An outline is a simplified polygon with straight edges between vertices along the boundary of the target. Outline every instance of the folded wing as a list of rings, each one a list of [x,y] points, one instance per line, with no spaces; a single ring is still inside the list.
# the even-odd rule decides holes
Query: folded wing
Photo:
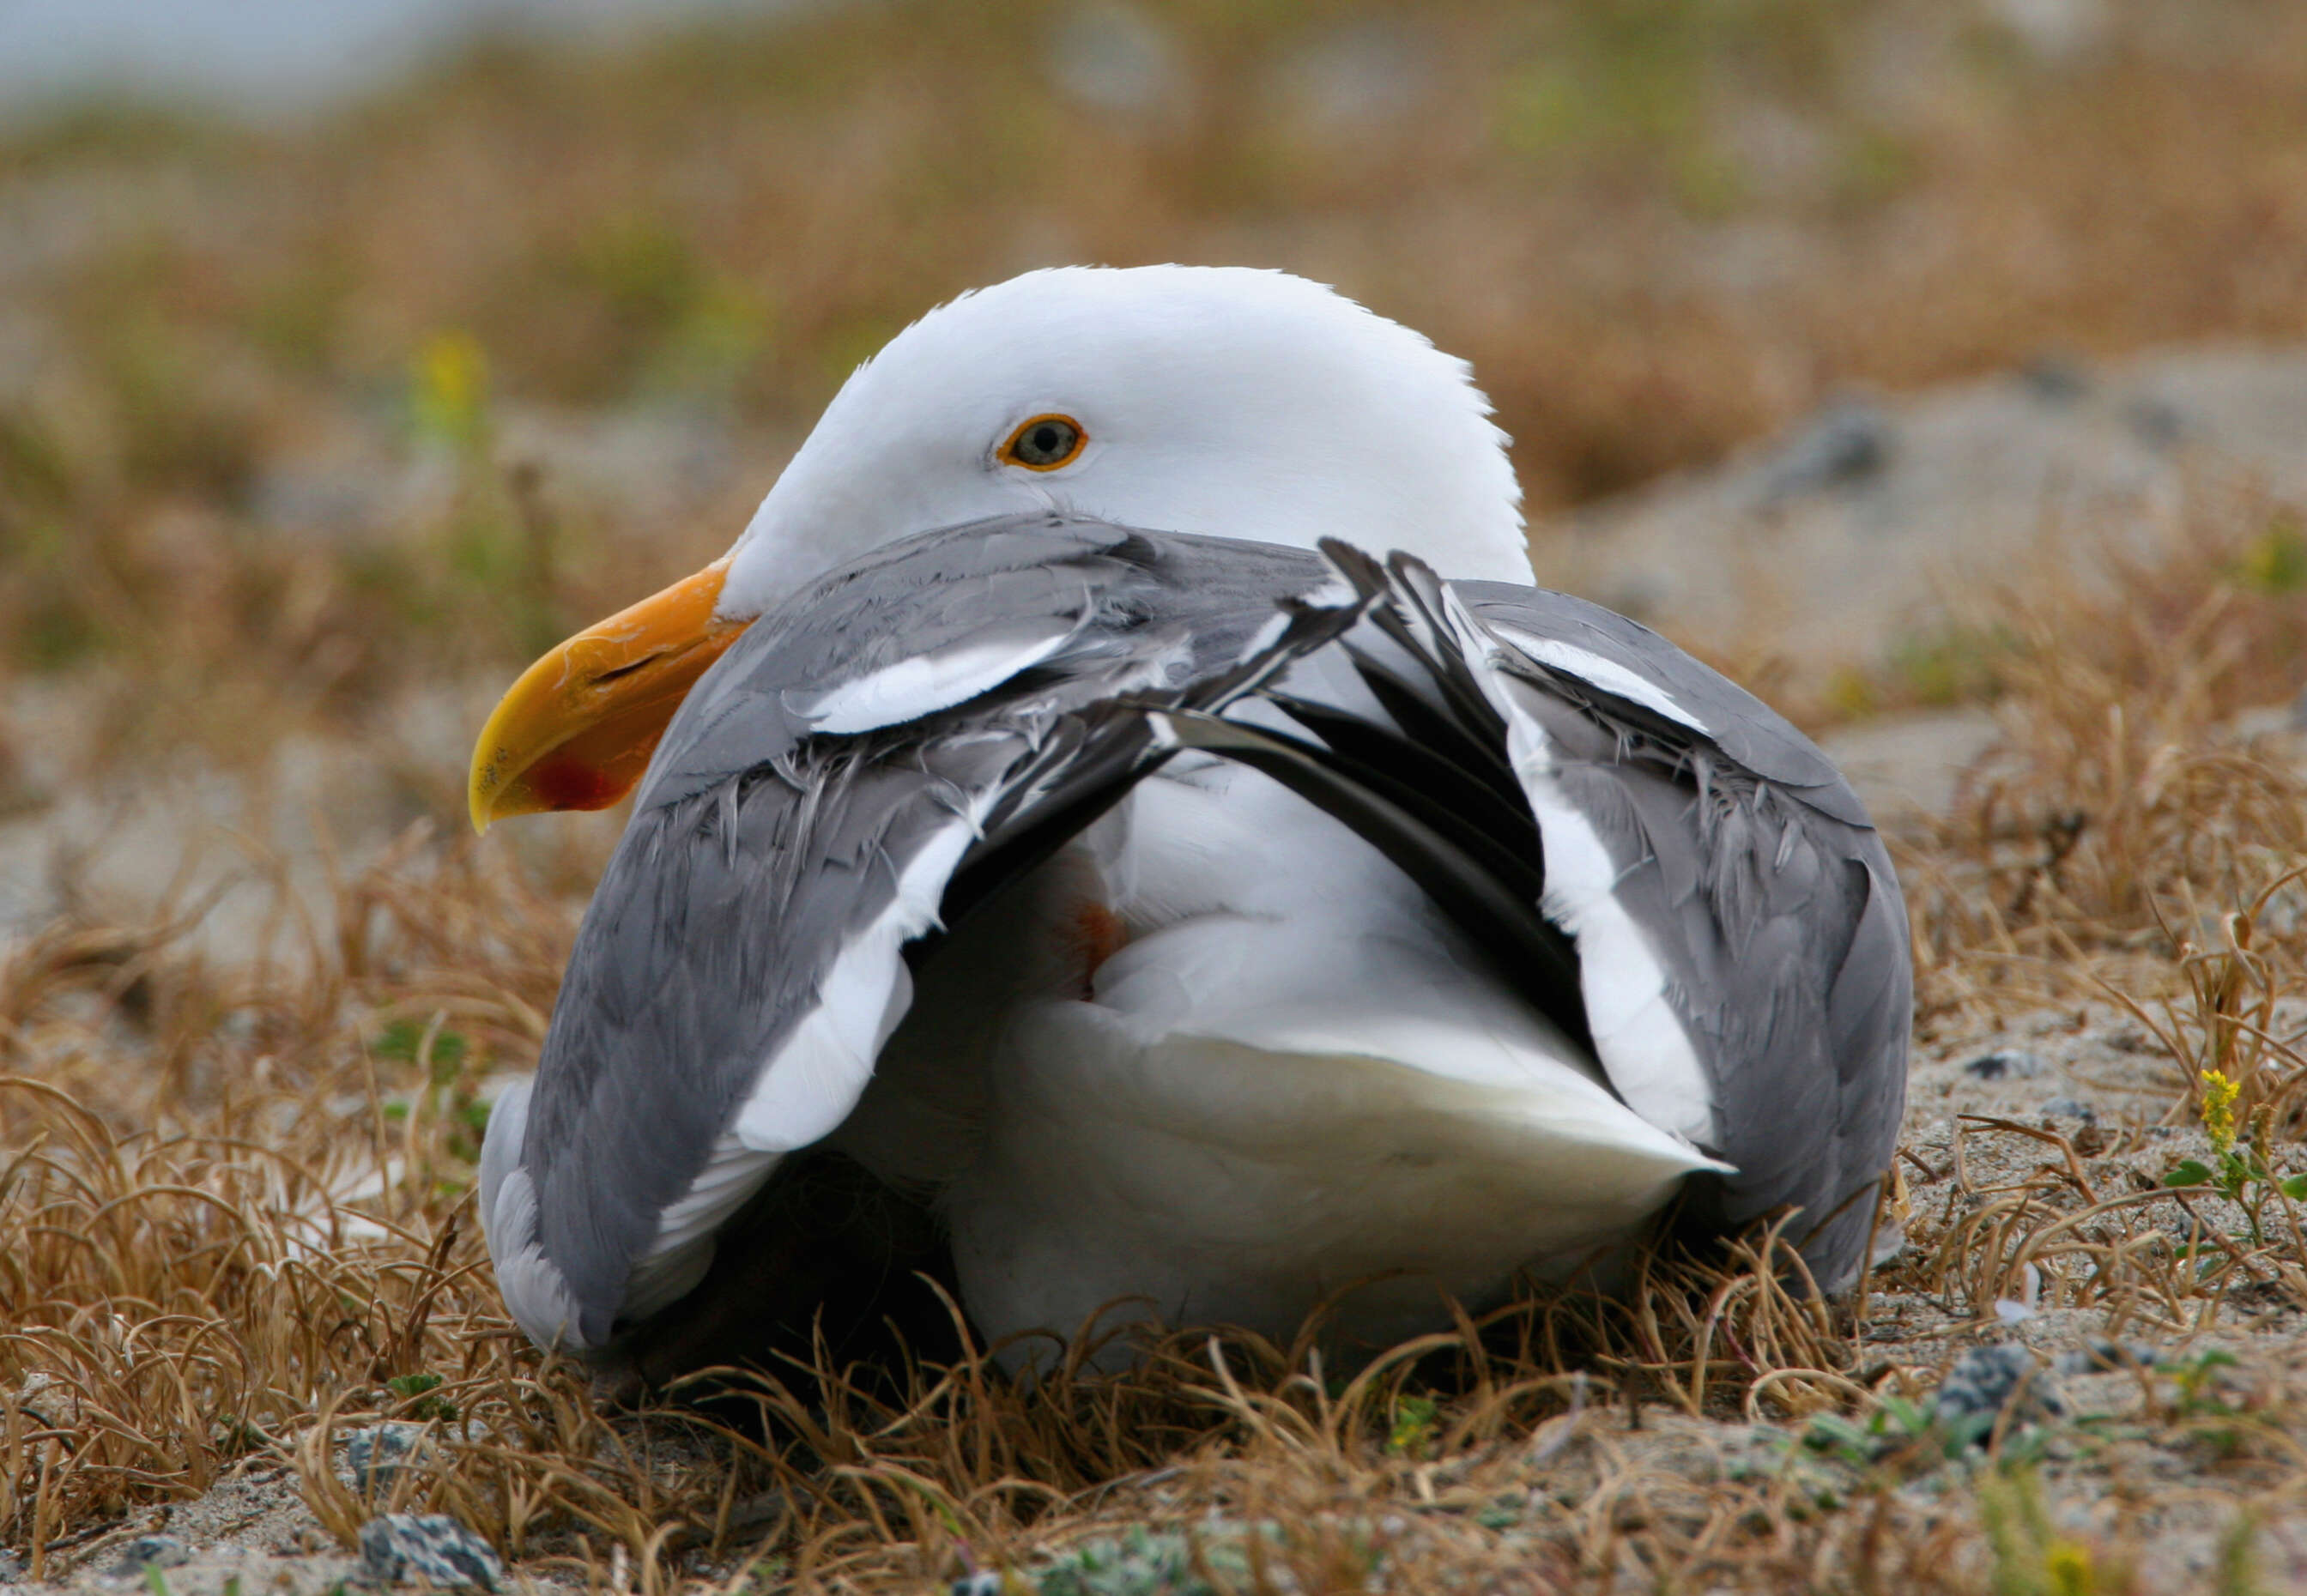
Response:
[[[535,1339],[579,1351],[606,1345],[618,1322],[644,1317],[682,1295],[710,1263],[713,1235],[791,1152],[828,1134],[847,1116],[912,996],[906,955],[1097,817],[1160,755],[1137,701],[1215,709],[1345,622],[1348,612],[1309,609],[1275,626],[1282,606],[1336,579],[1313,554],[1037,517],[953,528],[905,541],[816,585],[757,622],[699,682],[669,728],[579,933],[533,1086],[509,1094],[493,1117],[483,1169],[482,1212],[509,1309]]]
[[[1485,948],[1497,978],[1596,1056],[1612,1091],[1645,1120],[1734,1168],[1698,1197],[1703,1223],[1731,1226],[1786,1203],[1805,1209],[1805,1255],[1828,1290],[1853,1279],[1902,1107],[1910,989],[1905,918],[1888,858],[1851,792],[1809,742],[1757,701],[1635,624],[1570,597],[1491,583],[1442,584],[1416,562],[1135,531],[1067,518],[1016,519],[924,534],[845,568],[759,620],[700,682],[668,731],[580,931],[534,1085],[507,1094],[493,1120],[483,1164],[483,1214],[509,1308],[539,1342],[589,1350],[689,1291],[710,1263],[714,1236],[787,1156],[846,1119],[913,995],[909,966],[978,903],[1051,854],[1163,759],[1188,748],[1253,766],[1341,819],[1405,871]]]
[[[1232,748],[1365,834],[1513,963],[1530,998],[1556,1013],[1566,957],[1579,1026],[1620,1097],[1644,1118],[1735,1167],[1732,1174],[1696,1178],[1690,1216],[1704,1229],[1735,1228],[1784,1205],[1803,1210],[1791,1230],[1822,1288],[1838,1291],[1856,1279],[1903,1109],[1912,992],[1908,924],[1889,854],[1847,784],[1810,742],[1761,702],[1634,622],[1573,597],[1499,583],[1445,583],[1402,555],[1384,563],[1334,543],[1324,548],[1368,605],[1361,625],[1299,664],[1260,698],[1295,721],[1297,735],[1258,733],[1265,746]],[[1382,719],[1291,691],[1341,656],[1389,713]],[[1247,741],[1239,707],[1222,719],[1188,713],[1170,717],[1179,740],[1210,748]],[[1524,893],[1535,879],[1536,928],[1469,897],[1470,873]],[[1486,864],[1503,854],[1521,862],[1519,875]]]

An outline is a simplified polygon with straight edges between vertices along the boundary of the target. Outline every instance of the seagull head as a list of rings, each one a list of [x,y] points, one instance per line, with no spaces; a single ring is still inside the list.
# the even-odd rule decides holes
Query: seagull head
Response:
[[[495,709],[475,751],[468,796],[475,825],[536,810],[606,808],[630,790],[688,689],[747,625],[779,599],[853,558],[913,534],[999,516],[1048,510],[1141,528],[1312,547],[1324,536],[1418,554],[1446,577],[1531,581],[1517,484],[1500,433],[1465,364],[1326,287],[1280,271],[1160,266],[1134,269],[1062,268],[1033,272],[947,303],[905,330],[848,379],[729,552],[703,571],[564,642],[532,665]]]

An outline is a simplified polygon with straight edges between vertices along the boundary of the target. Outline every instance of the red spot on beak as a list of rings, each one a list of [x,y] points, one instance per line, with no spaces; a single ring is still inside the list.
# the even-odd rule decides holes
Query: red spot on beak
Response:
[[[523,782],[552,811],[593,811],[609,807],[622,796],[628,786],[600,768],[575,759],[547,756],[524,774]]]

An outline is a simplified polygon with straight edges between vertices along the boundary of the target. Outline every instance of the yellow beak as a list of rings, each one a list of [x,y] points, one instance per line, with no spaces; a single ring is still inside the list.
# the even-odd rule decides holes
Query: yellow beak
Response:
[[[749,624],[715,618],[726,569],[725,559],[566,640],[532,665],[498,703],[475,747],[467,792],[473,824],[483,833],[494,819],[543,811],[604,809],[619,801],[638,783],[665,728],[695,682]]]

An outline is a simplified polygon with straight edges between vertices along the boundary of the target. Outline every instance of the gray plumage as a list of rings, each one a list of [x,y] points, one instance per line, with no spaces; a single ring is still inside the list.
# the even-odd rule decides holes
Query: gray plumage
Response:
[[[968,910],[1027,872],[1186,744],[1254,765],[1338,817],[1409,872],[1571,1037],[1585,1035],[1576,940],[1539,910],[1548,846],[1501,728],[1520,715],[1551,747],[1551,794],[1582,815],[1617,866],[1611,895],[1645,935],[1713,1098],[1710,1153],[1737,1171],[1697,1179],[1693,1212],[1715,1229],[1794,1203],[1810,1266],[1829,1291],[1854,1279],[1901,1111],[1911,995],[1905,918],[1889,859],[1851,791],[1814,745],[1763,705],[1640,626],[1572,597],[1487,582],[1439,585],[1419,565],[1043,518],[1014,518],[911,536],[828,576],[760,618],[698,685],[670,726],[579,935],[533,1088],[501,1106],[485,1157],[483,1209],[509,1303],[531,1334],[591,1350],[610,1344],[663,1216],[693,1191],[770,1061],[817,1010],[841,957],[896,913],[907,870],[970,828],[941,888],[945,926],[965,938]],[[875,680],[914,660],[993,662],[985,685],[956,665],[965,699],[869,726]],[[724,1214],[791,1148],[761,1151]],[[1548,663],[1513,639],[1574,649]],[[925,957],[939,933],[922,927],[908,957]]]
[[[1702,1206],[1728,1230],[1789,1203],[1811,1218],[1790,1228],[1825,1291],[1854,1283],[1875,1212],[1872,1188],[1893,1157],[1902,1112],[1913,998],[1909,931],[1891,860],[1855,794],[1821,751],[1768,707],[1634,622],[1565,595],[1470,582],[1458,587],[1476,618],[1578,643],[1659,684],[1711,731],[1702,736],[1583,680],[1520,656],[1512,691],[1570,752],[1563,785],[1596,824],[1620,870],[1617,890],[1671,972],[1666,994],[1718,1082],[1719,1136],[1709,1148],[1738,1169],[1729,1177],[1694,1177]]]
[[[1027,836],[1037,817],[1117,795],[1150,746],[1141,715],[1118,709],[1119,694],[1208,686],[1223,676],[1282,596],[1315,588],[1332,575],[1312,554],[1050,519],[957,528],[909,539],[824,579],[755,623],[699,683],[668,728],[579,931],[525,1113],[522,1161],[536,1198],[536,1240],[576,1308],[579,1345],[606,1343],[632,1266],[654,1236],[660,1214],[694,1181],[766,1060],[808,1011],[845,942],[889,908],[898,877],[928,839],[973,810],[985,810],[981,858]],[[1063,629],[1070,641],[1028,681],[956,712],[857,736],[819,737],[793,704],[918,655],[1037,631],[1040,622]],[[490,1235],[500,1257],[522,1241]]]

